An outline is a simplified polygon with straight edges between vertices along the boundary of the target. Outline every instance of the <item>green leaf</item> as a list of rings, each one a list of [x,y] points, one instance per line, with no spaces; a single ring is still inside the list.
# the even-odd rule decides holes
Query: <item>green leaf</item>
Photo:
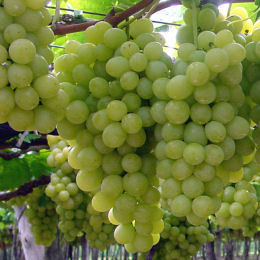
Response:
[[[167,25],[161,25],[163,26],[156,27],[155,30],[157,32],[165,32],[169,31],[169,26]]]
[[[7,161],[6,161],[2,159],[0,161],[1,166],[2,166],[0,170],[0,190],[7,190],[16,188],[31,179],[30,169],[26,161],[19,158],[17,158]]]
[[[42,194],[37,201],[39,206],[45,206],[49,204],[50,202],[50,201],[47,196],[44,195],[46,194]]]
[[[34,153],[29,153],[24,156],[24,160],[26,160],[29,167],[30,171],[32,177],[38,178],[43,175],[50,175],[52,172],[52,168],[48,165],[46,160],[50,153],[49,151],[41,151],[40,153],[32,152]]]
[[[30,134],[26,135],[26,137],[24,138],[24,142],[29,143],[31,143],[31,141],[36,140],[41,138],[41,135],[31,134]],[[19,139],[22,135],[23,134],[19,134]]]

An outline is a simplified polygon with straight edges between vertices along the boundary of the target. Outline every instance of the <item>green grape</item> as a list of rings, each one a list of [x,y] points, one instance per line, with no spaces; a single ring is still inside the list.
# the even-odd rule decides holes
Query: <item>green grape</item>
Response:
[[[157,61],[150,61],[147,66],[145,71],[146,75],[150,80],[154,81],[159,78],[167,77],[168,75],[168,69],[166,65],[163,62],[159,61],[155,60]]]
[[[197,178],[203,182],[207,182],[212,180],[215,176],[216,175],[216,171],[214,167],[211,165],[204,162],[201,164],[196,166],[194,170],[194,174]],[[207,152],[206,154],[206,159],[207,157]]]
[[[102,136],[103,140],[105,145],[112,148],[120,147],[125,141],[127,136],[126,132],[123,130],[120,123],[110,123],[104,130]]]
[[[180,26],[177,32],[176,37],[176,41],[178,45],[179,43],[179,45],[183,43],[193,43],[194,39],[193,34],[193,29],[191,25],[184,25]]]
[[[208,68],[204,63],[200,62],[193,62],[188,66],[186,74],[189,81],[195,86],[201,86],[207,83],[209,79],[210,75],[209,69]]]
[[[116,28],[111,28],[107,30],[106,31],[104,34],[104,44],[108,47],[112,49],[115,49],[121,46],[121,44],[125,42],[127,40],[127,36],[125,32],[123,30]]]
[[[120,77],[120,84],[123,89],[127,91],[129,91],[134,90],[137,86],[139,82],[139,77],[137,73],[130,71],[126,72]]]
[[[47,74],[40,77],[39,77],[34,81],[33,86],[34,88],[41,98],[50,98],[54,97],[57,93],[59,88],[58,83],[58,82],[55,76],[51,74]]]
[[[116,78],[120,78],[123,74],[129,70],[129,63],[127,59],[123,57],[119,56],[109,59],[108,62],[106,64],[106,70],[108,74]]]
[[[132,37],[135,38],[139,35],[145,33],[151,33],[153,30],[153,25],[151,21],[149,19],[145,18],[141,18],[141,19],[136,20],[132,23],[131,24],[129,30],[130,30],[129,32]]]
[[[190,122],[185,126],[184,133],[184,141],[187,143],[198,143],[202,145],[206,145],[207,141],[207,139],[204,128],[202,126],[192,122]]]
[[[46,26],[45,27],[41,27],[36,33],[36,38],[37,36],[39,45],[47,45],[51,44],[54,40],[54,34],[52,29]]]
[[[29,65],[33,73],[34,78],[37,78],[44,75],[48,74],[49,67],[48,69],[48,64],[44,57],[37,54],[36,54],[33,60]]]
[[[139,48],[137,44],[133,42],[129,41],[127,41],[123,43],[120,48],[120,51],[122,55],[123,56],[129,59],[132,56],[136,53],[139,53]]]
[[[12,128],[17,131],[22,131],[26,130],[29,126],[33,125],[34,117],[34,115],[32,111],[29,111],[23,110],[17,107],[16,107],[9,113],[8,118],[8,122],[11,128]]]
[[[208,30],[213,28],[216,22],[216,14],[213,10],[209,8],[205,8],[200,11],[198,17],[198,26],[203,30]]]
[[[167,78],[160,78],[158,79],[157,79],[153,82],[152,87],[153,94],[159,99],[164,100],[169,100],[169,97],[167,93],[166,92],[167,84],[168,84],[170,80]]]
[[[88,107],[85,102],[78,100],[76,100],[72,102],[66,107],[66,117],[68,121],[74,124],[80,124],[84,122],[88,119],[89,112]]]
[[[174,77],[167,83],[166,88],[166,92],[169,97],[176,100],[181,100],[185,99],[190,96],[193,91],[193,87],[189,82],[186,76],[182,75],[179,75]]]
[[[219,73],[219,72],[223,71],[229,66],[230,62],[229,62],[231,57],[229,55],[226,51],[220,48],[214,48],[210,50],[209,50],[206,55],[205,58],[205,62],[211,71]]]
[[[10,83],[13,87],[21,88],[26,87],[31,83],[33,79],[33,75],[32,71],[29,66],[25,65],[15,64],[14,62],[8,69],[8,79]]]
[[[190,213],[192,204],[191,200],[184,195],[178,195],[178,196],[171,200],[170,205],[171,211],[174,216],[181,217],[188,215]]]
[[[151,42],[149,43],[145,46],[143,52],[144,50],[144,55],[146,56],[148,60],[156,60],[160,59],[161,56],[163,52],[163,48],[161,44],[157,42]]]
[[[15,21],[20,24],[25,28],[27,32],[35,32],[39,30],[43,23],[44,19],[44,17],[40,10],[34,10],[27,8],[20,16],[16,17]],[[15,1],[17,0],[13,0],[11,1]]]
[[[15,92],[15,96],[14,94],[15,99],[15,103],[22,109],[27,110],[31,110],[35,108],[39,103],[39,96],[35,90],[31,87],[26,87],[24,88],[18,88]]]
[[[199,217],[206,217],[214,212],[214,206],[213,201],[209,196],[201,195],[203,196],[196,197],[192,202],[192,209],[195,214]]]
[[[146,177],[141,173],[139,172],[135,172],[137,173],[129,173],[124,176],[123,181],[123,185],[128,194],[134,196],[139,196],[143,195],[146,191],[148,187],[148,181]]]
[[[114,232],[114,236],[116,241],[120,244],[127,244],[133,241],[136,233],[134,228],[132,224],[121,224],[119,225],[118,225]]]
[[[72,77],[74,81],[83,86],[88,85],[90,83],[91,79],[95,78],[95,74],[94,73],[87,65],[83,64],[79,64],[75,66],[72,71]]]
[[[190,164],[186,162],[187,161],[181,158],[173,162],[171,172],[173,177],[178,180],[183,180],[192,175],[193,171],[193,166]]]
[[[138,72],[144,71],[146,69],[148,62],[146,56],[142,53],[137,52],[135,53],[130,57],[129,61],[129,65],[132,70]]]
[[[0,115],[2,116],[6,116],[14,109],[15,105],[15,96],[12,90],[8,87],[2,87],[4,88],[0,88]]]
[[[138,155],[129,153],[130,154],[126,154],[122,159],[121,163],[123,170],[129,173],[133,173],[138,171],[140,170],[142,165],[142,161],[140,157]]]
[[[227,124],[227,132],[231,138],[236,139],[234,140],[241,139],[247,136],[249,132],[249,124],[247,120],[239,116],[235,116],[234,119]]]
[[[1,7],[0,10],[0,19],[1,17],[0,21],[1,19],[0,26],[0,30],[3,31],[4,31],[7,26],[13,23],[13,17],[7,13],[3,7]]]
[[[7,14],[11,15],[12,16],[18,16],[22,15],[25,11],[26,10],[26,6],[24,2],[25,1],[19,0],[11,0],[7,2],[4,2],[4,8]]]
[[[189,107],[187,103],[183,101],[169,101],[166,106],[165,109],[165,113],[166,117],[171,123],[176,124],[182,124],[187,121],[187,120],[189,117],[190,111]]]
[[[148,79],[145,77],[142,78],[141,77],[137,86],[137,90],[136,88],[137,93],[141,98],[146,99],[151,99],[153,96],[152,86],[152,82]]]
[[[196,104],[192,105],[190,113],[190,116],[193,121],[199,124],[205,124],[210,120],[212,116],[212,112],[211,108],[207,105],[206,104],[194,103]]]
[[[194,92],[194,97],[197,102],[201,104],[209,104],[213,102],[216,98],[216,88],[214,84],[210,82],[207,83],[207,84],[197,87]]]
[[[194,165],[198,165],[203,162],[203,161],[205,158],[205,150],[203,146],[199,144],[195,143],[190,143],[192,144],[187,144],[185,148],[184,147],[183,156],[184,160],[189,164]]]
[[[202,49],[207,50],[211,49],[213,45],[216,38],[216,34],[214,32],[208,31],[202,31],[198,36],[198,47]]]
[[[222,142],[225,139],[226,135],[226,130],[225,126],[221,123],[216,121],[210,121],[210,122],[206,124],[205,129],[205,133],[207,137],[211,142],[216,143]]]
[[[24,28],[24,27],[19,24],[16,24],[15,23],[8,25],[5,29],[3,34],[6,42],[11,43],[16,40],[20,38],[26,38],[26,32]]]

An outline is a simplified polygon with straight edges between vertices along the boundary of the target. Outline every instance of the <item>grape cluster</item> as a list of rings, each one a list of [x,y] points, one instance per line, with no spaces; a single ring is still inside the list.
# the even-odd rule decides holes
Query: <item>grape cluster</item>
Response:
[[[216,218],[219,225],[223,227],[229,227],[233,229],[241,229],[249,225],[248,222],[254,215],[258,207],[258,200],[256,194],[255,188],[248,182],[243,180],[237,183],[233,186],[228,186],[225,188],[221,197],[222,201],[220,209],[216,213]]]
[[[173,216],[170,212],[166,211],[163,218],[165,225],[163,232],[161,234],[161,240],[155,255],[154,260],[158,259],[172,260],[176,259],[181,260],[191,259],[200,249],[202,245],[209,241],[213,241],[215,236],[209,232],[207,222],[203,223],[202,225],[196,226],[191,225],[186,219],[185,217],[180,218]]]
[[[252,237],[258,232],[258,228],[260,224],[260,210],[258,205],[258,208],[255,213],[254,216],[247,221],[247,225],[246,226],[242,228],[243,232],[243,236],[246,237]]]
[[[76,172],[68,163],[68,154],[70,147],[68,143],[59,136],[52,136],[48,135],[48,141],[51,151],[51,153],[47,159],[48,164],[56,168],[56,172],[51,175],[51,181],[47,186],[45,190],[46,194],[56,203],[56,210],[59,217],[59,221],[58,226],[63,234],[66,241],[70,242],[74,241],[77,237],[81,237],[86,231],[86,237],[89,241],[91,247],[95,247],[101,250],[105,250],[106,246],[114,242],[113,236],[114,226],[108,221],[108,212],[101,213],[94,210],[91,205],[91,198],[90,194],[82,192],[78,187],[76,183]]]
[[[243,177],[243,156],[248,156],[254,152],[255,144],[249,136],[250,130],[250,124],[248,119],[244,114],[245,96],[240,85],[242,78],[242,62],[246,56],[246,51],[242,44],[236,42],[232,32],[228,29],[217,26],[222,21],[217,21],[218,11],[214,5],[208,4],[198,11],[197,23],[201,31],[198,36],[198,50],[194,44],[192,34],[187,32],[187,28],[191,28],[191,10],[187,9],[184,19],[188,23],[180,28],[177,35],[177,40],[180,45],[178,51],[178,57],[173,68],[173,77],[164,84],[164,93],[168,100],[165,106],[164,113],[166,120],[161,129],[162,138],[155,148],[155,154],[158,160],[157,167],[157,176],[163,179],[162,186],[162,197],[167,199],[173,215],[180,217],[187,216],[188,221],[195,225],[201,223],[211,214],[217,211],[220,205],[218,194],[223,191],[224,183],[240,181]],[[227,22],[239,18],[233,15],[227,18]],[[236,27],[240,23],[233,23],[236,32],[240,33]],[[215,28],[215,32],[209,30]]]
[[[0,6],[0,85],[0,123],[8,122],[13,129],[18,131],[29,130],[37,130],[43,133],[49,133],[55,129],[58,118],[56,111],[53,107],[53,103],[63,94],[59,90],[58,81],[54,75],[50,73],[48,65],[53,61],[53,54],[48,45],[53,41],[54,37],[53,31],[48,26],[51,21],[51,16],[45,7],[46,0],[28,0],[24,1],[18,0],[5,0],[2,7]]]
[[[110,210],[109,217],[114,224],[118,225],[115,231],[115,238],[118,243],[126,245],[127,250],[134,252],[147,252],[159,239],[159,234],[162,229],[162,214],[158,205],[160,194],[157,188],[159,179],[155,176],[155,158],[151,152],[153,148],[153,129],[157,121],[161,120],[161,113],[164,108],[164,102],[158,101],[153,91],[156,86],[155,81],[162,77],[168,77],[172,64],[171,59],[163,52],[162,41],[159,34],[153,33],[153,26],[150,20],[143,18],[132,23],[129,29],[133,40],[127,41],[126,31],[116,28],[105,22],[100,22],[84,31],[87,43],[81,44],[74,41],[68,42],[65,49],[66,53],[58,58],[55,62],[55,69],[61,88],[70,95],[71,101],[65,110],[65,118],[56,124],[59,135],[67,140],[73,139],[72,148],[68,154],[68,162],[74,169],[78,169],[76,182],[81,191],[93,193],[92,206],[97,212],[105,212]],[[79,88],[84,89],[85,96],[81,94],[80,98],[75,94]]]
[[[35,244],[40,244],[46,246],[50,246],[53,241],[55,240],[56,236],[57,227],[58,221],[58,217],[55,210],[55,205],[45,194],[43,188],[35,188],[33,192],[29,195],[26,201],[27,207],[25,211],[25,215],[26,215],[31,226],[31,231],[34,237]]]

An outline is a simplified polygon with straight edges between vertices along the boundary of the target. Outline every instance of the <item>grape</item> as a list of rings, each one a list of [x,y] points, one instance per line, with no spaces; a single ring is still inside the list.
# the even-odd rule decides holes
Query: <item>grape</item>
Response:
[[[108,47],[112,49],[116,49],[117,48],[123,43],[127,40],[127,37],[125,32],[124,31],[117,28],[109,28],[104,34],[104,44]]]
[[[201,86],[207,83],[209,79],[210,73],[208,68],[204,63],[200,62],[193,62],[188,66],[186,74],[189,81],[195,86]]]
[[[18,16],[22,15],[25,11],[26,7],[25,3],[21,0],[12,0],[4,3],[4,8],[6,12],[7,13],[12,16]]]
[[[146,56],[148,60],[156,60],[160,59],[161,56],[163,52],[163,49],[161,44],[157,42],[151,42],[149,43],[145,46],[143,52],[144,50],[144,55]]]
[[[202,49],[207,50],[211,49],[212,45],[213,45],[216,38],[216,36],[214,32],[208,31],[202,31],[198,36],[198,47]]]
[[[139,72],[144,71],[148,63],[146,56],[144,54],[137,52],[131,56],[129,60],[129,65],[131,69],[137,72]]]
[[[144,33],[151,33],[153,30],[153,25],[151,21],[149,19],[145,18],[140,18],[142,19],[136,20],[132,23],[131,24],[129,30],[130,28],[130,35],[134,38],[135,38],[140,35]]]
[[[26,65],[21,65],[13,63],[8,69],[8,79],[12,86],[14,87],[21,88],[26,87],[32,82],[33,76],[32,70]]]
[[[126,72],[129,70],[129,63],[127,59],[123,57],[119,56],[115,57],[114,57],[109,60],[108,61],[106,64],[106,70],[108,74],[114,77],[119,78]]]
[[[4,38],[6,42],[11,43],[16,40],[20,38],[26,38],[26,32],[24,28],[24,27],[19,24],[11,24],[7,26],[4,31]]]
[[[225,50],[218,48],[214,48],[210,50],[209,50],[206,55],[205,58],[205,62],[209,68],[211,70],[215,72],[219,72],[223,71],[227,68],[230,63],[229,61],[231,57],[230,58],[228,54]],[[232,45],[231,48],[232,50]]]
[[[193,88],[191,84],[188,81],[187,77],[182,75],[178,75],[178,76],[173,77],[168,83],[166,86],[166,92],[169,97],[176,100],[180,100],[185,99],[190,96],[193,90]]]
[[[35,32],[39,30],[42,25],[44,17],[40,10],[34,10],[27,8],[20,16],[16,17],[15,21],[20,24],[29,32]],[[17,1],[15,0],[14,0],[12,1]]]
[[[171,210],[174,216],[181,217],[185,216],[189,214],[191,210],[191,204],[192,206],[191,200],[184,195],[179,195],[175,197],[170,203]]]
[[[198,17],[198,26],[203,30],[207,30],[211,29],[215,25],[216,19],[216,15],[214,11],[209,8],[205,8],[200,11]]]

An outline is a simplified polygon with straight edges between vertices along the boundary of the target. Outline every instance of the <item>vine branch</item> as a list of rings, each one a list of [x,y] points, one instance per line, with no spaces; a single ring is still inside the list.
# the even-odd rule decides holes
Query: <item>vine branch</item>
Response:
[[[8,192],[1,192],[0,195],[0,201],[8,201],[13,198],[16,197],[21,196],[25,196],[30,193],[32,193],[34,188],[44,185],[48,184],[50,181],[50,176],[46,176],[44,175],[39,178],[39,179],[24,183],[24,184],[14,191]]]
[[[114,27],[127,18],[141,10],[149,5],[154,1],[152,0],[142,0],[133,6],[122,12],[117,15],[110,15],[106,16],[103,20],[109,23]],[[54,34],[59,35],[63,35],[68,33],[72,33],[76,32],[83,31],[87,28],[95,24],[101,20],[91,20],[83,23],[68,25],[56,24],[56,28],[54,30]]]
[[[49,146],[47,145],[34,145],[36,146],[31,146],[28,148],[24,150],[16,151],[18,152],[10,151],[0,151],[0,158],[3,158],[5,160],[10,160],[18,157],[29,152],[38,152],[43,149],[49,149]]]

